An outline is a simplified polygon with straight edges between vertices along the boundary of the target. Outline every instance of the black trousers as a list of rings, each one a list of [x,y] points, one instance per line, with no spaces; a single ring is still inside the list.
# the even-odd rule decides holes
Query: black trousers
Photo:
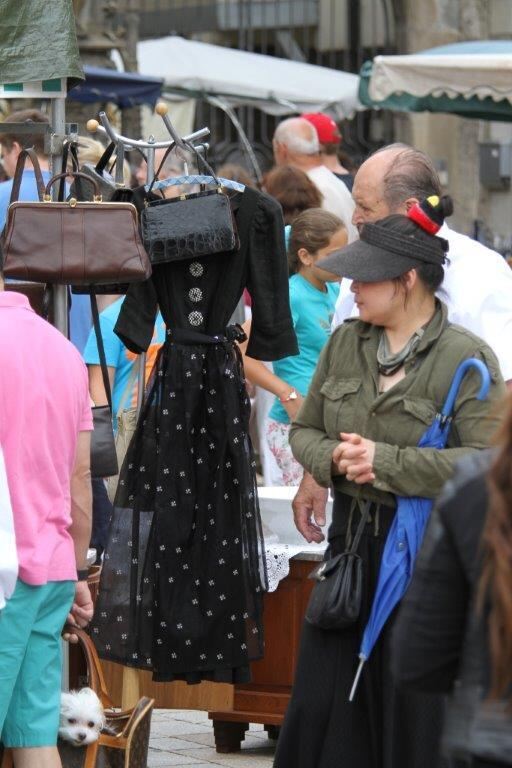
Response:
[[[101,557],[106,545],[108,532],[108,528],[112,511],[112,505],[108,497],[106,487],[104,481],[99,478],[92,479],[93,506],[93,513],[92,528],[90,546],[96,550],[97,555],[96,564],[101,563]]]

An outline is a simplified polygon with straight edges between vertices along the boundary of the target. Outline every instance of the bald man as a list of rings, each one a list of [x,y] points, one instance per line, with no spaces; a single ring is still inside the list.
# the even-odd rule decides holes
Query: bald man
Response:
[[[454,231],[445,223],[438,234],[449,242],[448,261],[445,267],[445,278],[437,296],[448,306],[449,320],[469,330],[486,341],[497,355],[504,379],[512,385],[512,271],[501,255],[469,237]],[[433,163],[427,155],[404,144],[394,144],[377,151],[361,166],[356,175],[353,190],[355,208],[352,221],[358,229],[365,223],[375,221],[391,214],[406,214],[411,206],[431,195],[442,195],[441,186]],[[333,323],[333,328],[351,316],[357,316],[349,280],[342,282]]]
[[[290,165],[305,172],[321,193],[323,198],[322,208],[338,216],[346,226],[350,243],[357,238],[357,230],[352,223],[352,218],[354,211],[354,202],[350,193],[345,184],[331,171],[323,165],[317,132],[313,125],[304,118],[290,118],[279,123],[274,134],[273,143],[274,158],[277,166]]]

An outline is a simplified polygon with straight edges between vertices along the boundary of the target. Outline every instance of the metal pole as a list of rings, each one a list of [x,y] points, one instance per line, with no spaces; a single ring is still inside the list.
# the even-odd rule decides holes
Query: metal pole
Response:
[[[68,338],[68,287],[64,285],[53,285],[53,300],[54,326]],[[51,100],[51,119],[52,133],[62,137],[65,133],[65,98]],[[69,690],[69,644],[61,639],[62,653],[62,690]],[[59,172],[63,146],[52,141],[51,152],[49,156],[49,165],[52,175]],[[52,199],[56,200],[58,196],[58,184],[52,186]]]
[[[53,288],[53,300],[54,322],[55,327],[68,337],[69,333],[68,314],[68,287],[64,285],[55,285]],[[52,100],[51,107],[51,122],[54,134],[64,137],[65,131],[65,99],[60,98]],[[59,172],[62,154],[61,150],[50,155],[50,167],[52,175]],[[56,201],[58,193],[58,184],[52,186],[52,198]]]

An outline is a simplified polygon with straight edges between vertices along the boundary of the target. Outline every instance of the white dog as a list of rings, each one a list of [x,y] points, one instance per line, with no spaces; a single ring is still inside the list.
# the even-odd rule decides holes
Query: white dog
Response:
[[[97,740],[101,731],[105,726],[105,716],[102,704],[94,691],[90,687],[85,687],[80,690],[61,694],[61,700],[59,734],[60,738],[76,747],[89,745]]]

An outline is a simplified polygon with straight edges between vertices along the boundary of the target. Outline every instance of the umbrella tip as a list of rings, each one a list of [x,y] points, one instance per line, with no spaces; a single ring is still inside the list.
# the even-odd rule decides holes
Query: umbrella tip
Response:
[[[360,654],[360,659],[359,663],[354,680],[350,693],[349,698],[349,702],[353,702],[360,678],[364,664],[367,658],[361,655]]]

